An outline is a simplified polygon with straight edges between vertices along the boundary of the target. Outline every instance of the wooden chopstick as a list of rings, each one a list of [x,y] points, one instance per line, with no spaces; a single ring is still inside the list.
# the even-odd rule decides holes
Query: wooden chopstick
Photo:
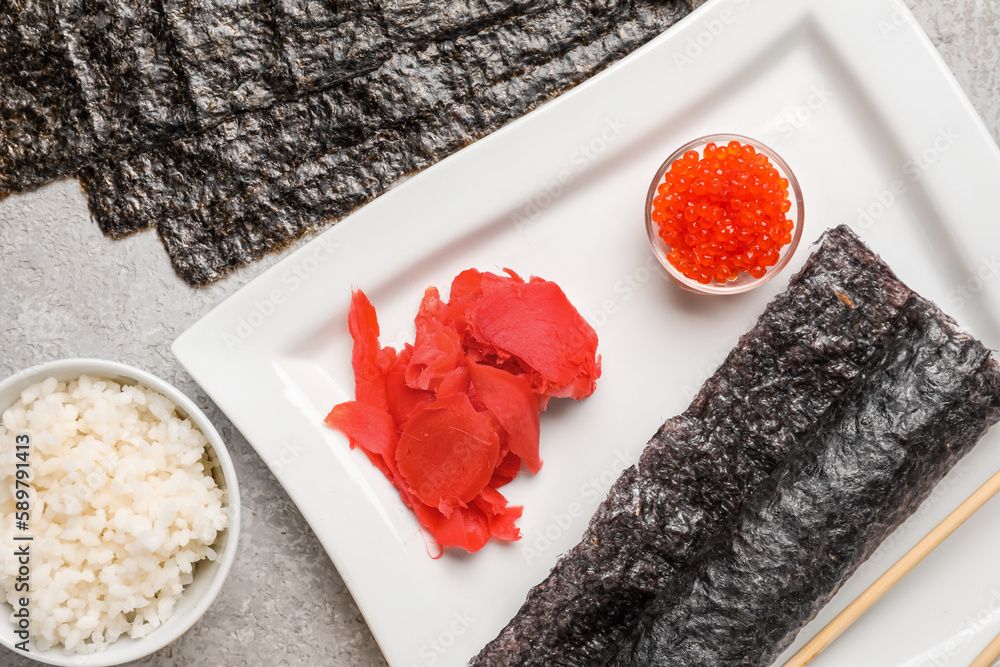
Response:
[[[980,654],[970,665],[970,667],[991,667],[996,660],[1000,657],[1000,635],[998,635]]]
[[[882,597],[890,589],[989,500],[1000,491],[1000,471],[998,471],[889,569],[790,659],[783,667],[802,667],[810,662]],[[989,645],[1000,650],[1000,638]]]

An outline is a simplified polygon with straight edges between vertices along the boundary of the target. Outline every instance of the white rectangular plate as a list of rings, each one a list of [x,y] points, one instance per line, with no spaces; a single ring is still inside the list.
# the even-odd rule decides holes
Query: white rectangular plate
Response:
[[[589,517],[621,470],[635,461],[645,442],[665,418],[682,411],[700,384],[809,254],[809,244],[831,225],[848,222],[911,286],[937,302],[990,345],[1000,344],[999,226],[1000,154],[961,91],[902,3],[888,0],[713,0],[635,54],[578,88],[395,188],[294,253],[217,307],[175,341],[174,353],[260,453],[297,504],[344,577],[389,661],[394,665],[462,665],[501,629],[561,554],[578,541]],[[346,315],[352,286],[363,287],[379,311],[384,345],[412,339],[412,319],[425,286],[436,285],[446,291],[452,277],[469,266],[491,271],[503,267],[557,281],[598,331],[605,372],[594,396],[582,402],[555,402],[542,419],[543,470],[534,477],[524,474],[504,489],[513,503],[525,505],[520,543],[492,543],[470,558],[453,552],[432,561],[414,519],[378,471],[321,422],[332,405],[354,396]],[[710,132],[736,132],[769,141],[788,161],[802,183],[807,218],[803,242],[787,273],[756,291],[737,297],[700,297],[682,292],[660,277],[644,237],[642,207],[649,181],[663,158],[687,140]],[[993,505],[961,530],[814,664],[907,665],[966,664],[1000,627],[1000,573],[994,565],[1000,546],[1000,507]],[[999,432],[993,432],[802,634],[808,637],[1000,465]]]

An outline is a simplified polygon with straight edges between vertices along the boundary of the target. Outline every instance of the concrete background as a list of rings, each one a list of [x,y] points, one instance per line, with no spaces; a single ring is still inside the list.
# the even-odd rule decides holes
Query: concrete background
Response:
[[[163,666],[266,665],[385,665],[379,650],[343,581],[294,505],[249,444],[182,369],[169,350],[170,342],[213,307],[280,258],[273,255],[205,289],[191,289],[174,274],[156,233],[142,233],[116,243],[104,238],[89,218],[85,200],[76,181],[67,179],[0,203],[0,377],[45,360],[83,356],[114,359],[146,369],[173,383],[203,406],[230,446],[244,495],[240,554],[220,595],[201,622],[173,644],[133,665]],[[1000,2],[977,0],[906,0],[997,141],[1000,137]],[[0,663],[18,667],[38,664],[4,651]]]

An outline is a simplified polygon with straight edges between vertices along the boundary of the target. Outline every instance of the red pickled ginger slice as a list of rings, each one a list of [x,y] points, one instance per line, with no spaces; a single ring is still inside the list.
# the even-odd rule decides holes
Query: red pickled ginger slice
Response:
[[[521,460],[517,455],[512,452],[508,452],[497,466],[489,483],[489,486],[495,489],[499,488],[511,482],[520,470]]]
[[[454,278],[451,285],[449,295],[449,305],[460,299],[471,297],[477,297],[482,295],[482,282],[483,274],[476,269],[472,268],[463,271]]]
[[[543,464],[539,456],[539,441],[540,435],[538,402],[527,381],[500,369],[473,363],[469,365],[469,371],[476,393],[485,406],[495,415],[501,426],[507,432],[507,446],[511,452],[521,458],[532,473],[537,473]]]
[[[600,360],[596,353],[598,341],[596,333],[570,302],[559,286],[553,282],[535,278],[527,283],[488,273],[483,275],[483,297],[476,314],[475,329],[484,341],[515,356],[533,370],[532,387],[536,392],[556,397],[571,397],[579,400],[594,392],[596,379],[600,376]]]
[[[453,326],[446,323],[448,308],[440,299],[436,288],[427,288],[415,321],[416,335],[413,353],[406,371],[406,380],[408,385],[416,389],[435,390],[442,379],[452,371],[464,363],[465,354],[460,336]]]
[[[397,427],[401,427],[406,420],[416,409],[425,405],[434,399],[434,393],[430,391],[411,388],[406,381],[406,374],[413,352],[413,347],[407,343],[398,355],[393,365],[385,376],[385,387],[388,403],[388,410]]]
[[[422,503],[441,511],[447,518],[456,507],[464,506],[479,494],[488,483],[496,466],[499,453],[499,439],[488,418],[476,412],[465,393],[452,393],[419,409],[405,422],[396,450],[396,460],[399,471],[414,494]]]
[[[448,517],[436,509],[424,504],[406,489],[405,484],[396,484],[404,504],[412,509],[421,526],[428,530],[439,547],[455,547],[463,549],[471,553],[480,550],[488,541],[491,536],[490,528],[491,522],[483,510],[475,506],[455,508]]]
[[[354,290],[348,318],[348,325],[353,341],[352,358],[355,380],[356,401],[385,410],[388,408],[385,386],[385,374],[395,360],[395,352],[392,348],[380,349],[378,340],[379,327],[375,310],[366,295],[360,290]]]
[[[396,427],[390,415],[383,410],[358,401],[350,401],[335,405],[326,418],[325,423],[345,434],[350,440],[351,447],[360,446],[370,459],[391,481],[394,477],[395,460],[398,437]]]
[[[523,510],[522,506],[509,506],[505,497],[495,489],[487,486],[480,495],[475,498],[473,502],[474,506],[482,510],[487,517],[490,532],[501,539],[515,542],[521,538],[520,530],[516,525],[516,520],[521,517]]]
[[[456,547],[464,549],[470,553],[478,551],[487,543],[491,536],[491,521],[483,510],[475,506],[457,508],[447,516],[437,512],[427,515],[428,522],[424,526],[429,529],[437,543],[442,547]]]
[[[463,365],[457,367],[443,376],[438,385],[436,392],[437,399],[440,399],[451,394],[460,393],[469,397],[471,402],[473,397],[469,396],[470,374],[469,369]]]

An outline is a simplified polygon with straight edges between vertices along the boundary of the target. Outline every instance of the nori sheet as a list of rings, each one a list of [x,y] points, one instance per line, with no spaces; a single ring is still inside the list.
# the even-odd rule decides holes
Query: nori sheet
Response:
[[[955,329],[954,323],[924,299],[915,296],[904,309],[899,326],[859,378],[814,428],[812,436],[791,453],[791,459],[755,490],[729,528],[719,532],[681,576],[644,611],[643,619],[613,664],[620,666],[703,667],[765,667],[771,664],[859,566],[925,500],[942,477],[1000,417],[1000,368],[982,344]]]
[[[609,661],[640,619],[643,608],[672,583],[715,533],[727,524],[746,499],[799,448],[826,411],[846,392],[878,351],[887,335],[899,329],[900,308],[914,295],[847,227],[831,229],[786,290],[774,299],[681,416],[667,421],[650,441],[637,466],[626,469],[595,514],[580,543],[560,559],[547,579],[531,590],[518,614],[472,662],[475,667],[506,665],[600,665]]]
[[[197,134],[236,113],[258,110],[316,92],[378,68],[395,54],[490,28],[514,16],[536,13],[555,4],[555,0],[482,0],[470,3],[355,0],[63,0],[54,2],[12,0],[0,21],[0,100],[5,102],[0,122],[9,137],[0,157],[0,194],[23,191],[97,161],[119,159],[175,138]],[[610,11],[603,20],[614,20],[616,12]]]
[[[78,94],[74,68],[57,26],[55,3],[45,0],[7,0],[0,16],[0,195],[37,187],[54,178],[73,172],[84,163],[80,155],[92,153],[96,144],[85,99]]]
[[[281,1],[279,10],[269,6],[230,15],[216,3],[167,1],[164,19],[171,62],[190,84],[187,97],[174,106],[183,130],[145,131],[141,140],[128,140],[122,128],[116,133],[122,144],[113,149],[99,140],[86,156],[64,161],[80,174],[90,199],[91,211],[105,233],[118,238],[156,224],[178,271],[192,284],[204,284],[304,234],[336,220],[384,191],[397,179],[433,163],[589,77],[671,25],[689,10],[682,2],[598,0],[568,4],[547,0],[508,2],[486,0],[460,5],[400,0],[360,15],[378,15],[385,39],[359,29],[358,43],[376,55],[362,74],[322,68],[320,53],[344,48],[347,38],[309,42],[312,9],[327,4]],[[0,154],[0,173],[16,177],[0,183],[0,192],[17,190],[17,171]],[[245,36],[228,45],[218,37],[224,27],[237,27]],[[208,55],[224,55],[220,60],[198,60],[195,45],[205,43]],[[344,21],[320,18],[318,24],[344,27]],[[297,48],[313,55],[288,57]],[[302,24],[292,32],[290,16]]]
[[[515,15],[536,13],[555,4],[557,0],[467,0],[463,2],[428,2],[424,0],[386,0],[382,4],[387,32],[394,42],[426,42],[432,40],[444,40],[465,34],[472,34]]]
[[[181,136],[193,136],[236,113],[262,109],[373,70],[393,53],[381,9],[373,1],[277,0],[268,3],[249,0],[60,0],[53,2],[14,0],[0,22],[0,130],[8,136],[0,153],[0,195],[28,190],[56,177],[75,174],[80,167],[102,160],[117,160]]]
[[[194,284],[204,284],[330,220],[340,218],[389,187],[398,178],[437,161],[552,96],[554,92],[580,81],[647,38],[650,22],[675,20],[677,12],[639,13],[608,31],[609,17],[582,3],[526,16],[515,16],[496,28],[394,56],[381,69],[311,97],[270,109],[265,117],[255,113],[239,116],[194,139],[177,140],[155,154],[143,154],[118,164],[100,164],[82,173],[95,218],[109,235],[122,236],[155,220],[177,270]],[[525,67],[516,77],[504,79],[504,63],[517,60]],[[616,12],[623,13],[628,4],[618,2]]]

